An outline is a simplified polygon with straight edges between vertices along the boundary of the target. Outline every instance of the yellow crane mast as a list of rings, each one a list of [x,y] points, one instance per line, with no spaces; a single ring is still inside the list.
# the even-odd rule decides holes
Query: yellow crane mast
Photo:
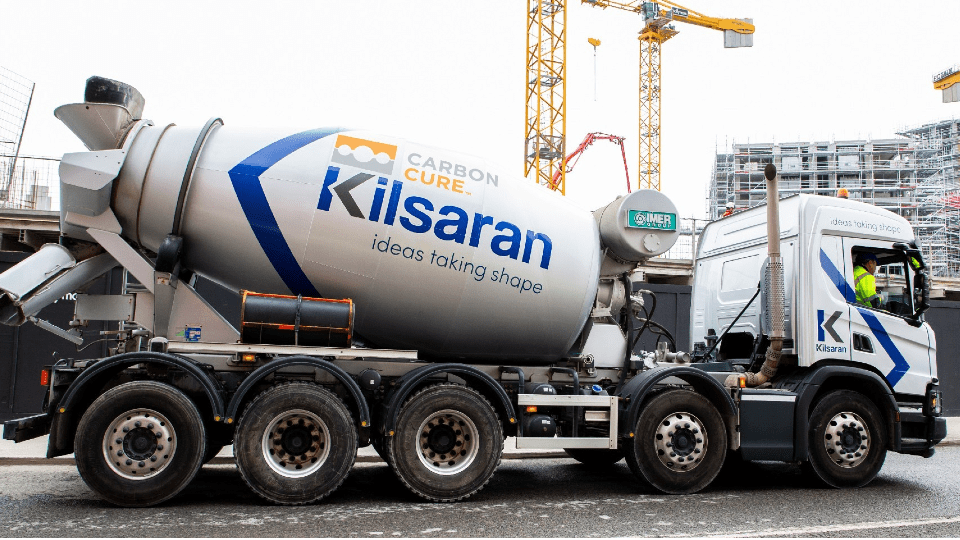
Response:
[[[672,22],[682,22],[712,29],[724,31],[724,44],[725,48],[749,47],[753,44],[752,35],[755,29],[751,19],[735,19],[710,17],[667,0],[656,2],[635,1],[631,2],[621,2],[613,0],[582,0],[583,3],[602,8],[610,7],[643,15],[645,25],[639,36],[640,46],[640,95],[639,108],[640,112],[639,129],[640,150],[639,163],[639,186],[661,190],[660,176],[661,86],[661,45],[678,33]]]
[[[552,186],[565,195],[564,142],[565,138],[566,94],[566,0],[528,0],[526,86],[525,139],[525,161],[524,174],[528,179],[534,171],[534,179],[540,184]],[[560,176],[555,185],[553,178],[558,171]]]

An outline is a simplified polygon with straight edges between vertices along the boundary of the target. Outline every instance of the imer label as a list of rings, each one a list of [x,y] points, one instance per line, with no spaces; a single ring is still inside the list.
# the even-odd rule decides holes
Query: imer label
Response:
[[[663,212],[659,212],[636,210],[629,210],[627,226],[631,228],[642,228],[671,231],[675,231],[677,221],[676,214]]]

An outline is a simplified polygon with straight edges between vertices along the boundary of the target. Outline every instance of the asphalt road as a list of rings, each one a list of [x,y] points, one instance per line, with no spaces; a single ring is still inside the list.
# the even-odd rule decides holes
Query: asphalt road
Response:
[[[249,491],[232,465],[207,465],[184,492],[157,509],[120,509],[101,501],[85,486],[72,465],[0,465],[0,535],[14,537],[166,537],[170,536],[243,537],[396,537],[609,537],[613,536],[958,537],[960,533],[960,446],[941,448],[931,460],[890,454],[880,477],[867,487],[851,491],[820,488],[808,481],[797,467],[783,464],[751,464],[722,478],[703,493],[690,496],[663,496],[637,481],[623,462],[605,470],[591,470],[570,459],[505,459],[489,486],[467,501],[455,504],[424,503],[408,492],[383,463],[359,463],[340,489],[321,503],[304,507],[276,507],[263,502]]]

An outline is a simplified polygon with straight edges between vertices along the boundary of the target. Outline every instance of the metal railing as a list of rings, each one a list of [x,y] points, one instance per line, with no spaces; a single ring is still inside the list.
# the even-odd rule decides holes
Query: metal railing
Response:
[[[672,248],[656,258],[660,259],[687,260],[692,262],[695,258],[695,252],[700,233],[709,220],[700,218],[680,218],[678,221],[678,227],[680,234],[679,238]]]

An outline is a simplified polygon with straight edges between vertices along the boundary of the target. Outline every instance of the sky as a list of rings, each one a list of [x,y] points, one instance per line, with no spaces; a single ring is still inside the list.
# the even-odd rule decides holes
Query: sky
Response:
[[[231,126],[302,129],[344,125],[485,157],[518,178],[523,175],[526,8],[525,0],[310,1],[86,1],[4,0],[0,65],[37,83],[21,146],[21,155],[54,156],[86,149],[52,114],[55,106],[82,101],[85,79],[94,74],[130,83],[146,97],[145,118],[196,127],[215,115]],[[662,46],[661,188],[676,204],[682,217],[703,217],[714,157],[735,142],[793,142],[894,137],[899,130],[960,116],[960,103],[943,104],[931,76],[960,62],[960,0],[868,1],[699,0],[683,4],[713,17],[753,18],[756,29],[753,48],[724,49],[722,33],[677,22],[678,35]],[[589,131],[625,136],[631,179],[637,180],[640,16],[613,9],[603,10],[568,0],[567,39],[567,148],[571,151]],[[567,200],[589,211],[626,192],[619,147],[598,141],[567,176]],[[595,56],[587,37],[601,39]]]

